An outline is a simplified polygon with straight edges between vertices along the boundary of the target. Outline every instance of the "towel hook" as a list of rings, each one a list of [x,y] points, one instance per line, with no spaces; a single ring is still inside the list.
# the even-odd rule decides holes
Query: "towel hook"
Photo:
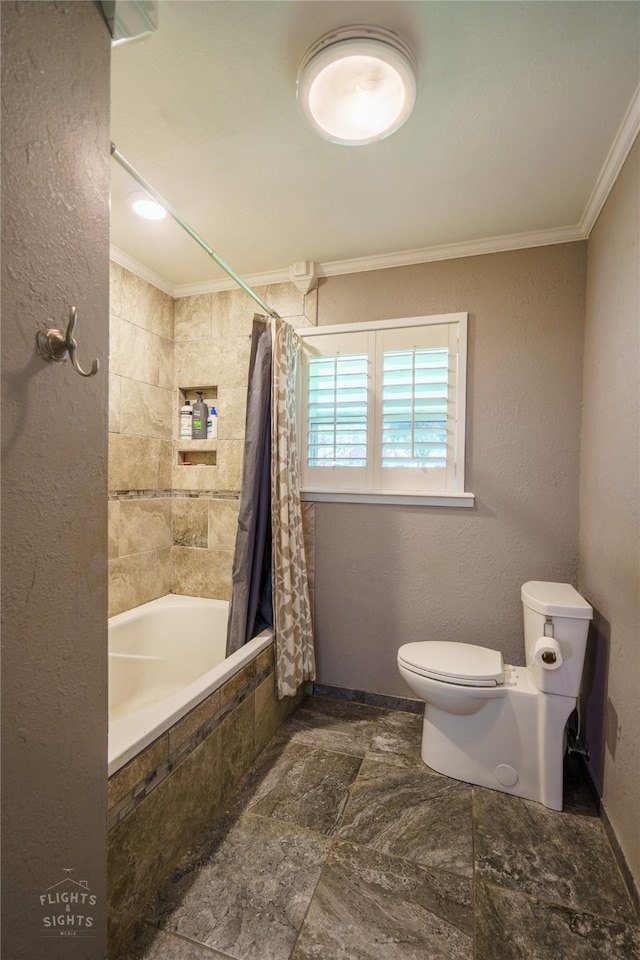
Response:
[[[77,358],[77,342],[73,336],[78,318],[78,312],[76,306],[71,306],[66,335],[56,328],[41,328],[37,333],[36,338],[39,351],[44,360],[51,362],[66,362],[68,352],[72,364],[77,373],[84,377],[94,376],[99,371],[99,359],[94,359],[91,370],[87,372],[80,367]]]

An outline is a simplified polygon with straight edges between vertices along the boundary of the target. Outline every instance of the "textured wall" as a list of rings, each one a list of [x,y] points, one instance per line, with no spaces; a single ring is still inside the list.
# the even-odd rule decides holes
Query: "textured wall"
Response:
[[[107,686],[106,627],[106,438],[108,291],[109,87],[110,36],[96,3],[14,3],[2,3],[2,643],[2,957],[8,960],[104,960],[105,925]],[[45,364],[35,350],[35,331],[53,317],[52,326],[65,327],[72,303],[79,308],[79,361],[87,367],[97,355],[103,367],[93,379],[80,378],[69,364]],[[68,891],[88,895],[97,902],[68,910],[74,917],[91,915],[93,927],[63,927],[77,936],[45,938],[44,916],[67,916],[66,906],[49,905],[47,895]]]
[[[589,651],[586,738],[592,751],[591,771],[602,790],[605,809],[637,882],[640,886],[640,833],[638,826],[640,787],[640,655],[639,386],[640,253],[639,248],[640,199],[640,145],[636,143],[589,239],[584,367],[584,400],[580,511],[580,588],[597,610]]]
[[[377,693],[408,695],[396,667],[396,651],[402,643],[424,639],[459,639],[501,649],[509,662],[523,663],[520,585],[530,578],[577,582],[578,524],[578,490],[585,268],[585,244],[576,243],[330,278],[320,282],[318,304],[320,325],[461,311],[470,312],[467,426],[467,489],[477,494],[476,509],[317,503],[316,509],[316,623],[320,682]]]

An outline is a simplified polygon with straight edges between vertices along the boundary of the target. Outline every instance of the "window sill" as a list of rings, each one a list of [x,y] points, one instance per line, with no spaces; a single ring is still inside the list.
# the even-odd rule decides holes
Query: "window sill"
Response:
[[[474,508],[475,504],[475,495],[471,493],[438,492],[434,493],[403,492],[376,492],[320,491],[308,489],[300,491],[301,501],[357,503],[407,505]]]

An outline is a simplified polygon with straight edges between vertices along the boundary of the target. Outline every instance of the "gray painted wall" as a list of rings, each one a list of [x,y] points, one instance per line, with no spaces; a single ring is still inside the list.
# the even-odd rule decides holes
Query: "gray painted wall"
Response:
[[[602,792],[605,810],[637,882],[640,886],[640,830],[638,824],[640,797],[640,584],[639,385],[640,256],[639,241],[640,209],[640,143],[635,144],[589,239],[585,336],[584,399],[580,513],[580,588],[597,610],[588,660],[586,737],[592,752],[591,771]]]
[[[105,926],[107,674],[106,651],[106,458],[107,424],[109,100],[110,34],[95,3],[4,2],[2,8],[2,409],[2,957],[8,960],[100,960],[106,953]],[[42,325],[65,326],[70,304],[79,308],[80,361],[86,366],[100,356],[103,370],[93,379],[83,379],[67,364],[45,364],[35,351],[35,331]],[[70,890],[82,893],[78,883],[85,881],[96,905],[71,907],[70,913],[92,916],[93,928],[63,928],[94,935],[44,939],[43,916],[66,916],[66,905],[41,905],[42,895]]]
[[[327,324],[462,311],[470,314],[467,440],[467,489],[477,494],[476,509],[317,503],[316,511],[316,623],[319,682],[391,695],[411,695],[396,671],[396,652],[401,643],[423,639],[456,639],[501,649],[509,663],[524,663],[520,586],[529,578],[577,582],[578,538],[578,495],[586,244],[575,243],[322,279],[319,289],[319,324]]]

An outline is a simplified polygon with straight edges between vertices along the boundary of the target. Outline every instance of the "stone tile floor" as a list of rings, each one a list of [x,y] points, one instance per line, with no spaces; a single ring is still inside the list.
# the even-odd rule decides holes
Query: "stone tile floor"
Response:
[[[444,778],[425,767],[419,756],[422,720],[415,715],[343,701],[310,697],[279,731],[204,836],[176,868],[142,918],[121,957],[130,960],[444,960],[640,960],[640,926],[595,808],[577,770],[567,768],[564,812],[556,813],[538,804]]]

